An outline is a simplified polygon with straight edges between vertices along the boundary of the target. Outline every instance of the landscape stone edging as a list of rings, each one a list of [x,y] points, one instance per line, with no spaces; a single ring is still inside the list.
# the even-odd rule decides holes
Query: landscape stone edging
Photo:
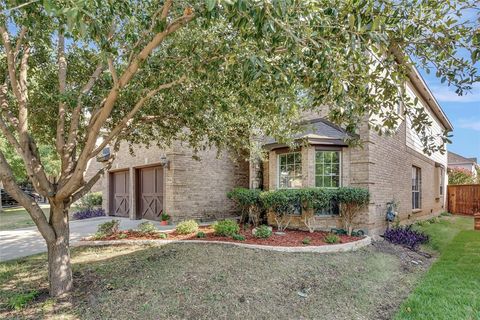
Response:
[[[173,243],[191,243],[214,244],[224,244],[237,246],[246,248],[282,252],[304,252],[329,253],[355,251],[372,243],[371,237],[367,236],[366,237],[358,241],[341,244],[337,244],[317,246],[294,247],[276,246],[271,246],[221,241],[197,240],[115,240],[93,241],[89,240],[83,241],[79,241],[72,246],[103,246],[114,245],[157,244],[163,245]]]

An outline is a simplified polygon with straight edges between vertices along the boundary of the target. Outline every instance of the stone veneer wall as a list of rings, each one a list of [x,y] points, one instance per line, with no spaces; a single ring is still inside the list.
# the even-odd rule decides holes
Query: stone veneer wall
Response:
[[[127,143],[121,145],[117,158],[113,164],[112,171],[125,169],[129,169],[130,183],[130,218],[137,220],[135,194],[136,168],[158,164],[161,155],[166,155],[170,162],[169,167],[165,169],[164,210],[172,217],[172,221],[176,222],[191,218],[201,220],[215,219],[230,216],[237,214],[234,204],[226,197],[226,193],[235,187],[239,186],[248,187],[248,177],[249,171],[248,162],[240,160],[233,160],[229,155],[222,153],[217,159],[217,151],[212,149],[198,153],[200,161],[192,158],[194,152],[188,148],[177,143],[173,147],[166,149],[155,147],[146,148],[141,146],[135,146],[133,156],[129,152]],[[97,183],[92,190],[101,190],[103,194],[103,207],[108,213],[109,209],[109,179],[107,173]],[[92,161],[86,173],[86,178],[93,176],[94,172],[101,167],[101,163]]]

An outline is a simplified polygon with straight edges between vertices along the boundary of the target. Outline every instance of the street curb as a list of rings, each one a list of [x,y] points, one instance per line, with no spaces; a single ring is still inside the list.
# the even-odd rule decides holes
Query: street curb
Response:
[[[355,251],[369,245],[372,241],[371,237],[367,236],[358,241],[341,244],[337,244],[317,246],[287,247],[281,246],[272,246],[249,244],[232,242],[220,241],[196,240],[116,240],[94,241],[87,240],[75,242],[74,247],[87,246],[98,246],[121,245],[164,245],[174,243],[218,244],[222,244],[236,246],[246,248],[282,252],[303,252],[328,253]]]

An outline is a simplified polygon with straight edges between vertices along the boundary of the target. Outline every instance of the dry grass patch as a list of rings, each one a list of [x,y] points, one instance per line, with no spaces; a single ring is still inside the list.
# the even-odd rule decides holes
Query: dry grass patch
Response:
[[[208,245],[181,243],[154,247],[124,246],[81,248],[75,249],[73,254],[75,289],[69,301],[54,301],[41,296],[21,310],[9,310],[4,301],[14,292],[45,288],[46,282],[44,254],[9,263],[1,264],[0,318],[42,318],[103,319],[201,319],[224,318],[232,319],[311,318],[336,319],[389,319],[417,281],[430,262],[412,252],[384,243],[377,244],[356,252],[330,254],[270,252],[222,245]],[[22,281],[23,276],[30,273],[41,274],[39,278],[29,281]],[[418,264],[410,263],[414,259]]]

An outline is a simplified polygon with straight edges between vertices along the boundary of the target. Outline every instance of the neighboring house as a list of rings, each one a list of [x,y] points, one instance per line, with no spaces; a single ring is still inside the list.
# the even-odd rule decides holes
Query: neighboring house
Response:
[[[468,171],[472,173],[473,177],[477,177],[477,171],[476,169],[478,165],[477,162],[477,158],[471,157],[473,158],[467,158],[453,152],[449,151],[448,154],[448,168],[457,169],[463,169]]]
[[[266,141],[264,146],[268,153],[267,159],[250,162],[236,161],[224,154],[217,158],[215,149],[200,154],[201,162],[191,158],[193,154],[188,148],[178,145],[166,150],[156,148],[145,149],[139,146],[135,148],[135,156],[129,155],[126,144],[122,146],[111,171],[95,187],[104,192],[104,207],[110,215],[128,216],[133,219],[158,219],[162,210],[171,215],[173,222],[191,218],[208,220],[233,215],[235,211],[233,204],[226,198],[226,193],[234,187],[243,186],[268,190],[281,188],[324,187],[354,186],[367,188],[370,192],[371,199],[367,209],[358,217],[358,227],[370,233],[382,233],[386,225],[385,218],[388,202],[396,201],[400,220],[424,219],[445,210],[447,154],[438,152],[431,155],[424,154],[420,138],[412,128],[408,119],[404,119],[392,135],[378,135],[373,129],[369,129],[366,120],[358,134],[364,146],[352,148],[345,143],[346,134],[344,130],[325,120],[325,114],[305,114],[305,131],[294,138],[302,144],[295,150],[291,150],[286,146],[271,140]],[[431,132],[436,133],[454,129],[419,74],[414,70],[406,87],[409,95],[418,97],[419,103],[428,113],[432,121]],[[316,227],[326,229],[341,226],[337,208],[333,206],[316,213]],[[87,175],[102,164],[93,161]],[[298,216],[292,225],[302,227],[302,217]]]

